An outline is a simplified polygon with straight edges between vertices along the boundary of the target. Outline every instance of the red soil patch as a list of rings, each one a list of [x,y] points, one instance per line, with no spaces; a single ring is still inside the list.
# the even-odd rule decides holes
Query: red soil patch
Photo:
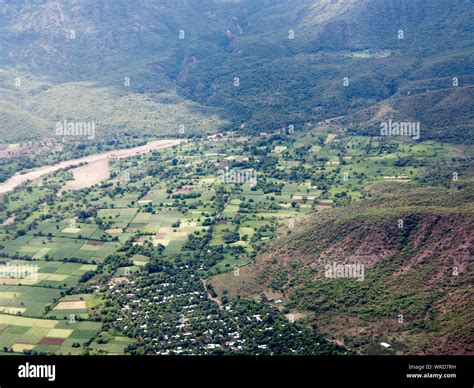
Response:
[[[109,283],[109,284],[112,283],[119,284],[124,283],[128,283],[129,281],[129,279],[125,277],[118,277],[116,278],[112,278]]]
[[[319,203],[316,205],[316,209],[327,209],[332,208],[332,204],[330,203]]]
[[[60,338],[56,338],[44,337],[40,342],[40,344],[45,345],[52,345],[59,346],[63,344],[65,340],[66,339]]]

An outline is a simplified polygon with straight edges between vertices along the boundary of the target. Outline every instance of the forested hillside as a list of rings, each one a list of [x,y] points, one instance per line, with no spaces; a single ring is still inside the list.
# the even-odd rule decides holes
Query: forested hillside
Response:
[[[257,258],[255,263],[241,269],[238,277],[227,274],[216,276],[212,282],[219,294],[234,298],[261,295],[280,295],[290,312],[301,319],[301,324],[315,327],[338,343],[362,354],[380,353],[379,341],[391,343],[397,354],[460,354],[473,353],[470,324],[473,320],[472,291],[472,252],[474,220],[473,206],[474,194],[472,184],[467,181],[448,190],[434,187],[421,189],[384,186],[384,193],[378,193],[377,199],[314,215],[293,234],[282,238]],[[335,264],[360,264],[365,268],[361,282],[356,278],[333,278],[327,274],[328,264],[331,268]]]
[[[236,2],[164,0],[108,1],[93,5],[86,1],[52,2],[44,0],[31,2],[2,1],[0,67],[24,71],[22,75],[11,74],[3,81],[0,106],[3,112],[15,111],[18,115],[2,119],[2,133],[14,134],[45,133],[59,116],[77,116],[101,122],[105,133],[124,131],[127,126],[132,134],[139,132],[141,127],[159,132],[174,133],[184,124],[189,132],[238,127],[253,132],[269,131],[293,124],[298,131],[306,124],[371,108],[390,98],[385,104],[394,105],[395,119],[421,121],[425,138],[435,138],[455,142],[469,134],[472,118],[467,108],[472,98],[472,30],[470,23],[473,13],[472,2],[463,0],[430,2],[401,0],[240,1]],[[42,87],[30,90],[30,74],[41,78]],[[365,132],[365,121],[357,123],[350,119],[346,126]],[[124,112],[125,119],[119,120],[110,111],[109,106]],[[432,100],[442,108],[424,112]],[[23,86],[14,84],[17,77],[24,79]],[[445,111],[456,113],[450,122]],[[78,94],[84,97],[76,104]]]

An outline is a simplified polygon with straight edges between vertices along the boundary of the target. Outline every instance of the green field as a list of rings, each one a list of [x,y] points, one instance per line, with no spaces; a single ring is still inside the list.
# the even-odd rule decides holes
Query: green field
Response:
[[[448,165],[458,163],[462,158],[457,148],[430,142],[411,143],[389,139],[350,136],[341,131],[335,136],[317,129],[298,137],[288,137],[284,145],[280,140],[259,145],[259,161],[254,160],[249,150],[259,139],[241,137],[209,142],[204,141],[190,142],[175,149],[162,151],[111,162],[112,176],[118,176],[125,170],[131,179],[124,181],[113,181],[78,191],[65,192],[46,203],[43,198],[59,189],[64,182],[64,173],[60,172],[11,193],[0,215],[5,220],[14,215],[12,224],[0,228],[2,262],[17,265],[35,264],[39,267],[36,280],[8,278],[0,279],[0,314],[34,320],[26,325],[5,325],[1,335],[3,347],[21,352],[21,335],[31,351],[69,353],[93,352],[119,354],[134,341],[119,333],[104,331],[98,337],[100,314],[105,299],[92,292],[98,284],[114,289],[116,282],[128,282],[129,277],[142,276],[149,267],[166,263],[185,269],[195,264],[196,252],[201,252],[198,274],[205,277],[230,272],[254,262],[257,254],[275,239],[291,232],[294,224],[305,220],[307,216],[318,217],[327,209],[361,201],[371,196],[372,185],[415,185],[440,164]],[[29,331],[45,319],[47,324],[54,323],[54,328],[66,325],[71,316],[81,320],[71,325],[72,329],[63,345],[50,345],[39,343],[49,334],[44,327],[36,333]],[[255,182],[222,180],[222,171],[245,171],[254,170]],[[76,341],[80,347],[71,348]],[[94,329],[85,329],[88,323]]]

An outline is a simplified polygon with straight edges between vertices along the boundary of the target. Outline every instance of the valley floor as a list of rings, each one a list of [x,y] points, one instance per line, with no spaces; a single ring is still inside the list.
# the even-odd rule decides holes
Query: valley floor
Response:
[[[411,217],[410,208],[427,207],[425,195],[406,196],[405,189],[421,190],[425,187],[449,185],[452,171],[460,171],[459,201],[468,204],[471,199],[465,185],[470,182],[461,169],[467,161],[457,148],[432,142],[413,142],[374,137],[350,136],[341,128],[317,128],[305,133],[284,133],[247,137],[231,133],[205,140],[160,142],[137,149],[104,154],[88,158],[89,162],[107,159],[110,176],[106,180],[89,185],[71,186],[72,173],[54,167],[47,175],[38,169],[35,181],[5,189],[4,203],[0,210],[0,264],[22,267],[36,265],[36,278],[29,278],[7,275],[0,279],[0,347],[6,352],[73,354],[345,354],[359,351],[353,339],[330,334],[329,321],[313,320],[314,313],[321,314],[332,309],[331,302],[347,308],[339,313],[349,315],[357,302],[384,292],[383,282],[370,290],[373,273],[368,271],[366,281],[343,283],[338,278],[317,289],[310,288],[314,274],[307,254],[315,260],[321,252],[296,251],[293,244],[306,229],[310,220],[325,220],[340,209],[349,213],[389,191],[400,190],[399,201]],[[393,300],[385,300],[387,311],[395,311],[407,302],[411,310],[417,306],[427,312],[428,299],[401,295]],[[418,334],[418,344],[438,331],[436,324],[419,327],[414,322],[408,329]],[[372,215],[375,223],[390,217],[390,208],[377,207]],[[364,319],[377,319],[381,311],[359,310]],[[416,351],[414,347],[394,345],[394,352],[405,353]],[[371,253],[374,259],[386,256],[381,246],[379,251]],[[340,233],[329,225],[321,224],[318,229]],[[448,169],[448,175],[434,172],[441,165]],[[321,236],[309,236],[310,241],[327,241]],[[340,291],[345,289],[353,298],[347,301]],[[365,352],[383,353],[378,345]],[[447,330],[455,330],[449,317],[448,323]],[[374,341],[364,337],[356,341]]]

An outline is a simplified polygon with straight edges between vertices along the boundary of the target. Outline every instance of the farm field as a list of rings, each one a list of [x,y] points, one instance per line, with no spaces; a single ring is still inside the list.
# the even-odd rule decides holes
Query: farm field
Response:
[[[455,147],[429,142],[416,142],[348,135],[342,128],[332,133],[316,128],[304,133],[280,133],[270,138],[236,136],[232,133],[210,140],[192,140],[172,147],[110,160],[108,176],[84,186],[71,187],[71,172],[62,171],[40,178],[5,195],[5,204],[0,210],[0,264],[15,266],[37,265],[37,276],[30,278],[0,277],[0,350],[13,353],[100,354],[183,354],[248,351],[244,334],[235,335],[235,324],[239,319],[260,324],[260,311],[274,316],[279,325],[275,328],[263,320],[261,330],[286,330],[285,300],[278,307],[271,298],[260,307],[252,302],[239,302],[224,309],[215,302],[216,293],[208,279],[226,273],[230,289],[236,277],[271,243],[292,234],[307,217],[320,217],[328,210],[364,200],[385,185],[419,185],[436,166],[462,162],[462,153]],[[202,320],[209,315],[218,317],[210,319],[226,333],[227,344],[221,349],[215,333],[207,332],[207,340],[197,339],[196,333],[202,333]],[[305,345],[295,340],[284,345],[287,352],[302,351]],[[269,351],[269,337],[264,338],[255,352],[265,354]],[[142,303],[142,299],[156,302],[157,306],[149,310]],[[328,352],[345,351],[325,343]],[[219,293],[226,294],[226,284],[218,284]],[[146,332],[160,337],[160,341],[150,340]],[[154,291],[154,275],[161,286]],[[257,295],[254,300],[266,301]]]
[[[31,352],[53,354],[82,354],[81,345],[96,334],[100,329],[101,324],[94,322],[78,321],[74,322],[66,321],[60,321],[52,319],[42,319],[21,317],[7,314],[0,314],[0,346],[4,351],[22,353],[27,353]]]
[[[214,377],[218,369],[229,377],[229,368],[217,364],[243,356],[249,364],[235,376],[246,378],[253,367],[266,383],[283,375],[295,380],[304,371],[366,386],[373,380],[412,384],[464,384],[466,356],[474,355],[474,0],[133,0],[80,1],[76,0],[0,1],[0,353],[3,370],[18,367],[18,373],[2,373],[0,388],[25,382],[53,381],[61,386],[80,378],[119,385],[151,372],[157,381],[164,373],[181,380]],[[266,369],[251,358],[276,360],[283,367]],[[217,363],[189,356],[217,356]],[[33,363],[28,360],[45,358],[58,362]],[[49,355],[77,355],[81,357],[53,357]],[[428,362],[410,362],[420,356]]]

